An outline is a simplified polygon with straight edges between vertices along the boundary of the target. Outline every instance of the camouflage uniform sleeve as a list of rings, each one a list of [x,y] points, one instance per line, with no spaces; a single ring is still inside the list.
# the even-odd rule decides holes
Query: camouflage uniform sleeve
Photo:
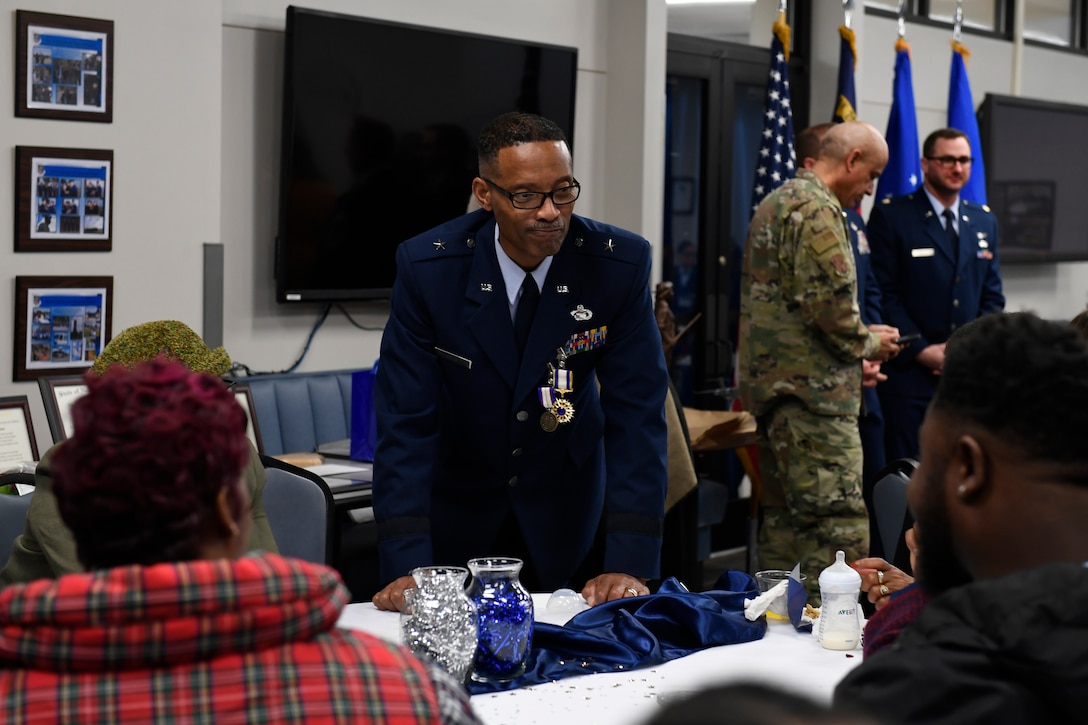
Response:
[[[805,323],[821,332],[823,341],[835,356],[846,362],[872,356],[880,349],[880,337],[874,333],[870,333],[861,320],[857,297],[856,272],[848,237],[839,212],[834,206],[824,205],[814,214],[805,220],[795,266],[794,289],[798,290],[800,310]]]

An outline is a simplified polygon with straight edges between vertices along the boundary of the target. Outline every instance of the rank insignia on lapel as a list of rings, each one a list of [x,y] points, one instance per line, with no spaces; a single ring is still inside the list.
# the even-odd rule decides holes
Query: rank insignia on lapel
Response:
[[[579,304],[575,309],[570,311],[571,316],[577,321],[586,321],[592,318],[593,314],[592,311]]]
[[[493,292],[493,287],[491,283],[481,283],[480,286],[481,291],[486,292]]]
[[[568,285],[556,285],[556,292],[562,294],[569,293]]]
[[[436,251],[445,251],[445,242],[439,238],[438,240],[434,241],[433,244]]]

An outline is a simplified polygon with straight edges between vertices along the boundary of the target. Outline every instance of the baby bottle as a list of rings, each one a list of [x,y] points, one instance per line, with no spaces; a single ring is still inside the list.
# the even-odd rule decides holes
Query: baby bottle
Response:
[[[844,551],[837,551],[835,562],[823,570],[819,577],[819,582],[822,604],[818,621],[817,637],[825,648],[836,650],[851,650],[856,648],[860,639],[860,627],[858,615],[858,603],[861,581],[860,574],[846,564]]]

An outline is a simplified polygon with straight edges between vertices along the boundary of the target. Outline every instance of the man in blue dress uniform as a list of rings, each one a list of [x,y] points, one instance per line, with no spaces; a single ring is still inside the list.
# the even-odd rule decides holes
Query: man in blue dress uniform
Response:
[[[1005,303],[998,265],[996,219],[988,207],[960,198],[960,192],[971,173],[971,149],[967,137],[957,129],[941,129],[929,134],[923,145],[923,186],[906,196],[885,200],[873,208],[868,225],[873,267],[881,289],[883,314],[887,324],[897,327],[903,335],[919,334],[919,338],[908,344],[897,358],[884,368],[889,378],[878,389],[885,417],[887,458],[918,457],[918,431],[943,367],[945,342],[955,329],[987,313],[1002,311]]]
[[[665,365],[649,289],[650,249],[647,241],[629,232],[572,214],[579,191],[566,138],[554,123],[533,114],[513,113],[496,118],[482,133],[479,145],[480,172],[471,189],[482,208],[407,241],[399,247],[390,316],[383,336],[375,395],[378,435],[374,465],[374,506],[384,587],[373,599],[379,609],[400,609],[413,567],[434,564],[463,565],[469,557],[516,556],[524,559],[523,580],[537,591],[579,585],[590,604],[647,593],[646,580],[658,577],[666,484]],[[587,561],[591,548],[604,559]]]

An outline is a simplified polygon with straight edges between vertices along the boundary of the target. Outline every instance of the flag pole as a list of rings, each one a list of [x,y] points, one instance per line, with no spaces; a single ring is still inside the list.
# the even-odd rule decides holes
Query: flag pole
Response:
[[[921,168],[911,66],[911,49],[905,38],[905,0],[898,0],[898,37],[895,43],[895,66],[892,101],[885,137],[889,148],[889,161],[878,183],[876,198],[881,201],[910,193],[916,189],[921,180]]]
[[[852,121],[857,119],[855,82],[854,75],[857,63],[857,57],[856,34],[852,28],[852,13],[854,5],[854,0],[843,0],[844,23],[838,27],[840,38],[840,54],[836,98],[832,116],[832,122]]]
[[[957,0],[951,44],[953,50],[949,91],[948,114],[948,126],[962,131],[967,137],[973,157],[970,176],[960,192],[960,198],[985,206],[987,202],[985,181],[986,175],[979,130],[970,84],[965,64],[972,53],[961,43],[963,17],[962,0]]]

